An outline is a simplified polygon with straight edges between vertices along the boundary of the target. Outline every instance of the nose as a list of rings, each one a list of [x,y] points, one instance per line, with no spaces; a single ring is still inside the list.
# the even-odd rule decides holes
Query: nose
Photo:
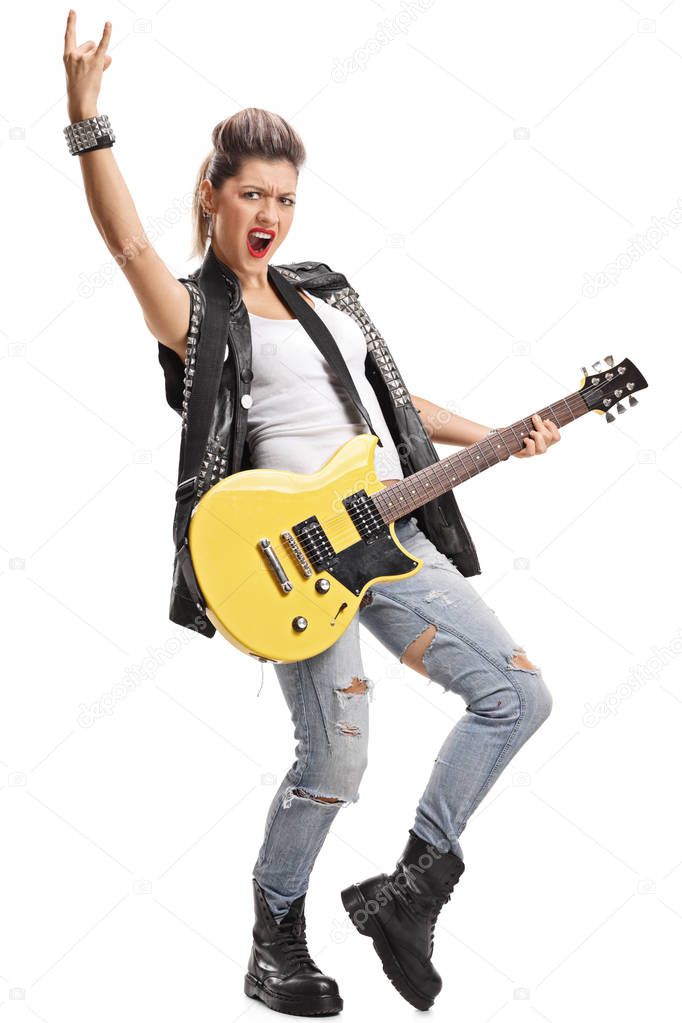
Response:
[[[278,220],[274,198],[267,197],[264,204],[258,211],[257,216],[257,221],[264,226],[273,227],[277,224]]]

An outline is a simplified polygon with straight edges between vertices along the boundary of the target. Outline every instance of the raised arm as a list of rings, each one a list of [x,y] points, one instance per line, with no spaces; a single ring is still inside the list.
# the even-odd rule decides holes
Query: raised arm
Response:
[[[78,155],[88,203],[93,219],[108,249],[127,278],[141,306],[145,322],[153,336],[164,345],[175,351],[184,362],[190,311],[190,297],[186,288],[176,279],[149,242],[128,189],[113,154],[113,148],[108,147]],[[111,65],[112,58],[106,52],[111,34],[111,22],[106,22],[98,45],[92,39],[76,46],[76,11],[69,10],[65,35],[64,60],[67,82],[68,117],[71,123],[95,116],[103,72]]]

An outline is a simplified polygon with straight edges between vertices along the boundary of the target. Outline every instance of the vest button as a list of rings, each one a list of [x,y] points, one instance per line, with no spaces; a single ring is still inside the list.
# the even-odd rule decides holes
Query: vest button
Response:
[[[253,402],[253,397],[249,394],[244,394],[241,398],[241,405],[246,408],[250,408]]]
[[[248,368],[244,368],[240,373],[241,380],[245,382],[250,382],[253,378],[253,371]]]

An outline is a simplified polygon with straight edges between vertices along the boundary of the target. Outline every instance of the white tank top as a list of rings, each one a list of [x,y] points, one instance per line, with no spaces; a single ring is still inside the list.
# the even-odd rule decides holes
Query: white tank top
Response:
[[[345,441],[360,433],[370,433],[369,429],[334,372],[297,319],[271,319],[249,313],[252,342],[252,404],[248,410],[247,441],[253,468],[272,468],[302,473],[315,473]],[[372,386],[366,378],[364,369],[367,347],[362,330],[349,315],[310,295],[315,311],[333,335],[383,447],[375,446],[374,463],[378,479],[400,479],[404,477],[399,456]]]

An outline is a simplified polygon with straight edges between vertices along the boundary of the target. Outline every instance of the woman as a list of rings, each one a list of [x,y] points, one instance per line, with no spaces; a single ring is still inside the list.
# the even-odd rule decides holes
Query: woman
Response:
[[[436,917],[464,870],[459,837],[472,813],[518,750],[549,715],[552,699],[538,667],[534,666],[461,572],[420,529],[416,517],[405,515],[394,524],[399,541],[425,564],[414,577],[372,586],[359,613],[332,647],[304,661],[274,665],[295,726],[296,759],[272,801],[252,878],[256,920],[244,991],[275,1010],[298,1015],[335,1015],[343,1006],[335,979],[324,974],[310,957],[305,938],[304,900],[315,860],[339,809],[358,800],[358,787],[367,762],[368,710],[372,684],[362,671],[359,621],[400,661],[466,700],[466,711],[441,746],[395,870],[346,887],[341,898],[359,932],[371,938],[385,972],[402,996],[421,1010],[430,1007],[442,984],[431,961]],[[214,261],[239,284],[239,305],[253,339],[253,384],[248,423],[250,465],[314,473],[346,439],[368,429],[335,376],[269,280],[268,265],[293,223],[298,172],[306,153],[297,133],[278,115],[249,107],[215,127],[214,147],[200,169],[195,196],[195,253]],[[75,12],[69,11],[65,43],[71,149],[79,157],[89,203],[96,225],[138,297],[148,327],[165,354],[166,382],[182,373],[186,393],[192,377],[186,370],[194,354],[202,308],[200,289],[185,278],[175,279],[148,242],[111,150],[114,135],[96,108],[102,74],[112,60],[106,53],[112,26],[107,21],[100,43],[75,44]],[[388,485],[404,476],[400,457],[377,398],[363,372],[366,344],[356,322],[309,290],[298,291],[333,334],[381,442],[374,452],[378,477]],[[433,440],[462,446],[477,442],[490,428],[449,413],[424,399],[408,396],[424,416]],[[556,423],[537,419],[520,457],[542,453],[560,438]]]

